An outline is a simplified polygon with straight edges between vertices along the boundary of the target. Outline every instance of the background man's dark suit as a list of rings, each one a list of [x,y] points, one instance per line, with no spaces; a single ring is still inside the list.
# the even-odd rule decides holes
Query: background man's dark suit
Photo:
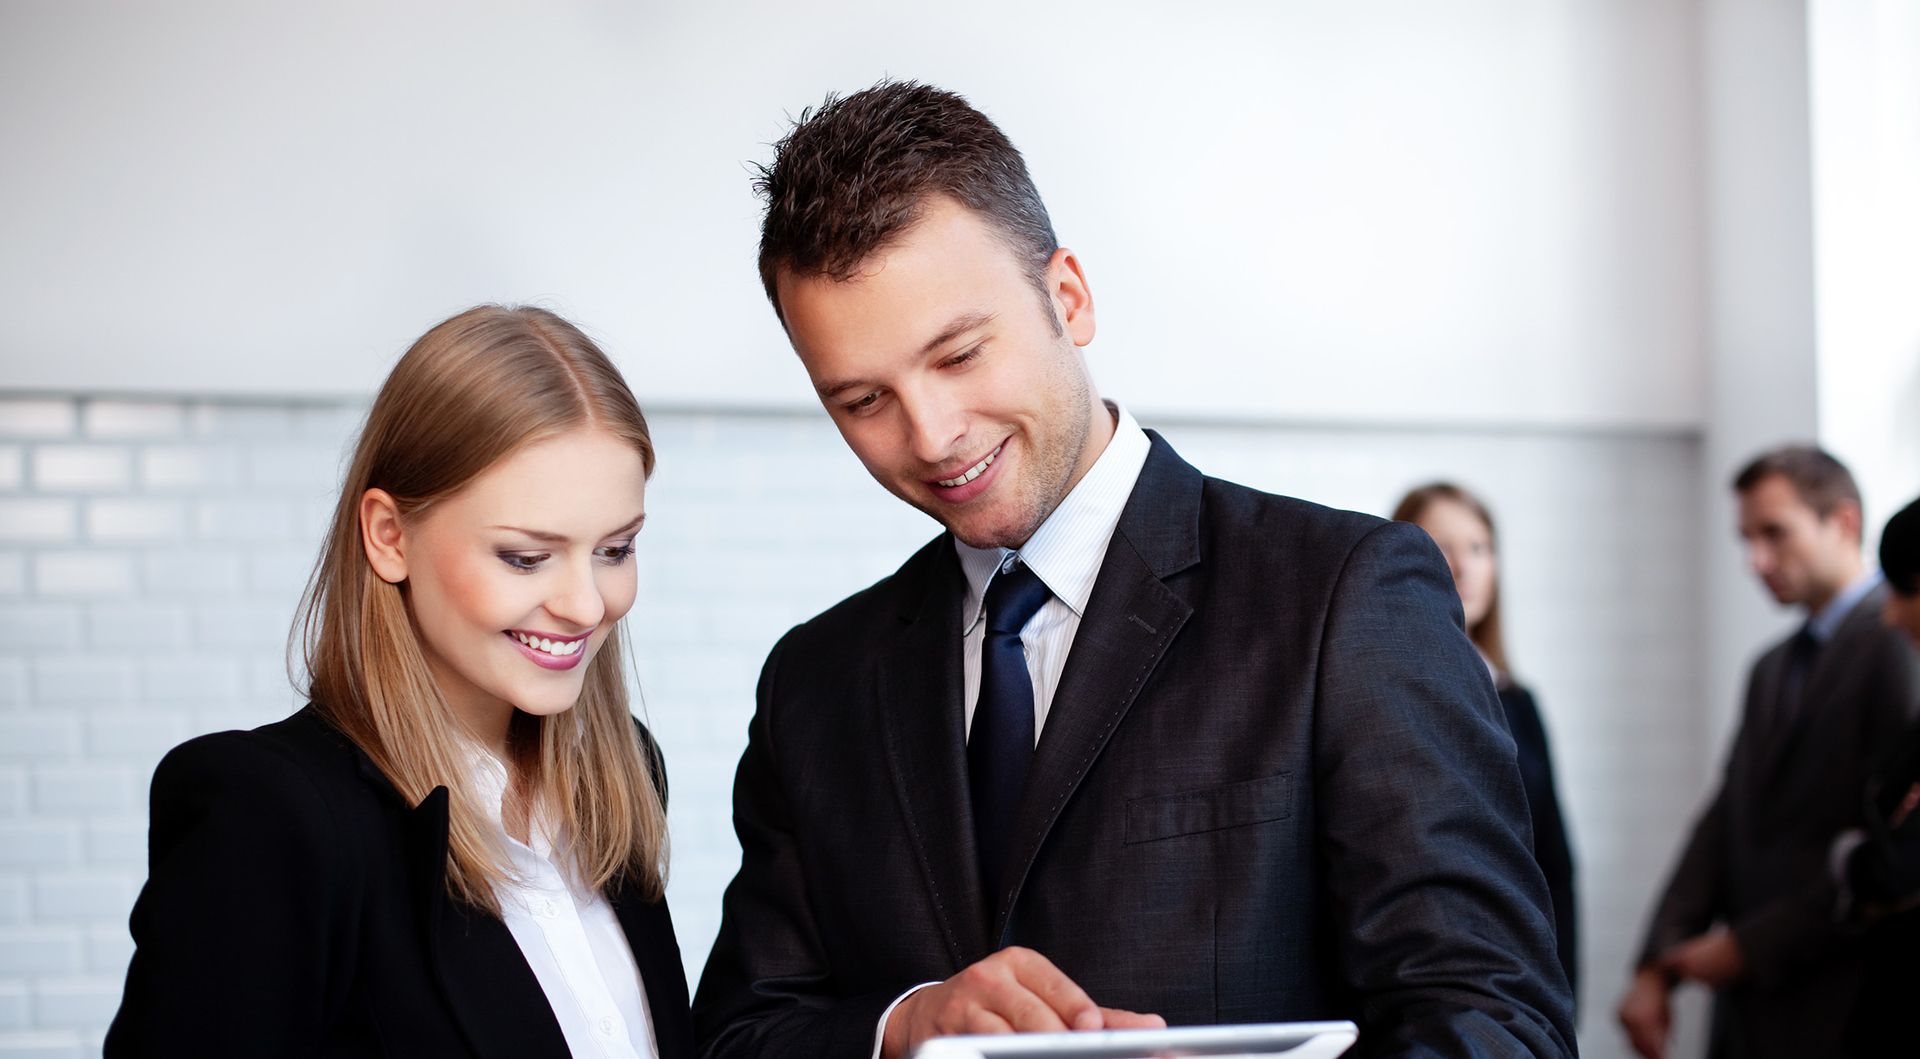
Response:
[[[1793,640],[1778,643],[1755,662],[1743,714],[1721,787],[1697,823],[1653,917],[1642,954],[1642,964],[1720,921],[1732,926],[1745,963],[1744,977],[1717,995],[1711,1053],[1725,1058],[1840,1056],[1843,1027],[1862,982],[1858,943],[1834,921],[1835,891],[1828,878],[1828,853],[1835,835],[1861,821],[1861,793],[1881,756],[1895,750],[1917,697],[1911,650],[1898,632],[1882,627],[1879,618],[1887,589],[1880,585],[1851,609],[1806,674],[1801,708],[1785,719],[1776,710]]]
[[[736,823],[745,856],[695,1002],[696,1031],[708,1056],[868,1056],[882,1009],[906,987],[947,977],[1006,943],[1038,949],[1101,1004],[1163,1014],[1171,1024],[1353,1016],[1363,1026],[1361,1054],[1572,1055],[1571,1000],[1556,957],[1544,883],[1531,855],[1521,783],[1485,667],[1460,630],[1459,606],[1444,561],[1418,529],[1263,494],[1199,475],[1157,437],[1107,552],[1040,738],[1014,828],[1006,891],[981,893],[969,816],[961,693],[961,577],[950,536],[938,537],[890,577],[790,632],[770,654],[736,788]]]

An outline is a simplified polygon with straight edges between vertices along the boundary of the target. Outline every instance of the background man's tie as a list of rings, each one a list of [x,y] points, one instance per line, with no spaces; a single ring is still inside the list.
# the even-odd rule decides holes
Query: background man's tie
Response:
[[[1001,884],[1012,822],[1035,745],[1035,711],[1033,690],[1019,633],[1050,596],[1049,590],[1027,566],[1018,563],[994,576],[984,598],[986,629],[982,642],[979,693],[968,741],[970,791],[982,883],[991,907]]]
[[[1805,714],[1803,700],[1808,676],[1817,661],[1821,645],[1808,626],[1804,626],[1790,639],[1782,673],[1776,706],[1775,730],[1788,739],[1796,732]]]

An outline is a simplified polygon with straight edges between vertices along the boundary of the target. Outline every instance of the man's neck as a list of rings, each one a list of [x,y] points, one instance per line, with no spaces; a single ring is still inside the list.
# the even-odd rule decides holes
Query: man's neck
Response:
[[[1855,555],[1821,586],[1816,596],[1806,603],[1807,616],[1809,620],[1818,616],[1851,585],[1862,576],[1866,569],[1864,561]]]

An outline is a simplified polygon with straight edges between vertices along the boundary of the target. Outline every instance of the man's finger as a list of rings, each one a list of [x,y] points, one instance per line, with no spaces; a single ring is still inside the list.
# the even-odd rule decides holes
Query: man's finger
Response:
[[[1161,1016],[1156,1014],[1132,1012],[1123,1009],[1099,1008],[1104,1027],[1110,1029],[1161,1029],[1166,1027],[1166,1020]]]
[[[1036,952],[1022,949],[1008,951],[1010,965],[1019,984],[1046,1004],[1060,1021],[1061,1027],[1079,1030],[1100,1029],[1104,1025],[1099,1008],[1082,988],[1044,956]]]
[[[1076,1027],[1054,1009],[1046,999],[1024,987],[1016,979],[995,990],[983,999],[983,1003],[993,1013],[1002,1018],[1017,1032],[1060,1032]]]

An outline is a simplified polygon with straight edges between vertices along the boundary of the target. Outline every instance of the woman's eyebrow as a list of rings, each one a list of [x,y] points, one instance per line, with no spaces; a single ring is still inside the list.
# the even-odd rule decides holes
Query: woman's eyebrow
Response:
[[[570,539],[567,535],[554,532],[507,525],[494,525],[486,528],[517,533],[545,543],[565,543]],[[644,512],[603,536],[614,536],[639,529],[644,523],[646,516]]]

